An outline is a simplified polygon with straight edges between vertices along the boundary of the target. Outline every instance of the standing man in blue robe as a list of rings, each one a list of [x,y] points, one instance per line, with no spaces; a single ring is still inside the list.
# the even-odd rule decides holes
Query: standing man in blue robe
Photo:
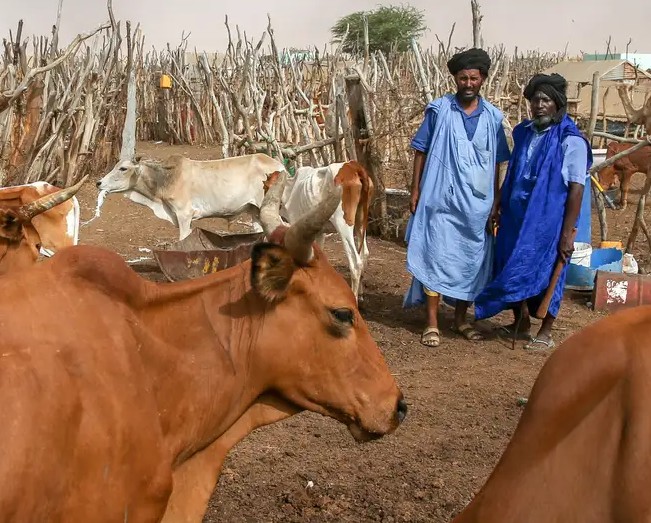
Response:
[[[403,307],[408,308],[425,302],[427,307],[427,324],[421,337],[421,343],[432,348],[440,344],[437,314],[441,295],[455,299],[454,331],[473,341],[482,339],[481,334],[468,323],[466,317],[468,306],[485,286],[492,275],[492,234],[489,217],[493,209],[495,191],[498,185],[499,163],[508,161],[510,152],[502,125],[503,113],[478,94],[487,76],[492,61],[484,50],[473,48],[454,55],[446,64],[456,83],[457,92],[440,97],[427,105],[423,121],[411,143],[415,152],[411,193],[411,217],[406,231],[407,253],[407,269],[413,276],[411,285],[405,296]]]
[[[547,75],[539,74],[532,78],[523,92],[530,104],[533,120],[526,120],[515,127],[513,132],[514,148],[506,177],[496,201],[499,205],[499,225],[495,249],[494,278],[475,302],[476,319],[488,318],[508,309],[514,310],[515,323],[501,327],[505,334],[513,335],[519,320],[519,330],[528,341],[524,349],[543,350],[555,347],[550,333],[561,304],[567,266],[574,249],[573,230],[577,225],[587,173],[592,163],[592,153],[589,144],[566,113],[566,80],[558,74]],[[553,271],[558,259],[565,264],[557,283],[546,315],[536,336],[530,337],[530,313],[535,313],[550,283]]]

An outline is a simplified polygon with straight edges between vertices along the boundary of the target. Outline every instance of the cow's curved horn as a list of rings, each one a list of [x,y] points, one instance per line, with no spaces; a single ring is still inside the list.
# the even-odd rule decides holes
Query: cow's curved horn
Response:
[[[266,235],[268,237],[274,232],[277,227],[283,224],[279,211],[287,174],[285,171],[281,171],[276,181],[271,186],[264,197],[259,212],[259,216],[261,224]]]
[[[21,221],[28,221],[35,216],[44,212],[56,206],[73,197],[90,175],[86,175],[76,184],[70,187],[40,198],[27,204],[23,205],[16,210],[17,215]]]
[[[308,213],[292,224],[285,234],[284,244],[295,260],[299,263],[307,263],[312,259],[313,253],[312,245],[317,235],[335,211],[341,200],[341,186],[337,186],[333,184],[328,186],[328,190],[324,194],[321,201]]]

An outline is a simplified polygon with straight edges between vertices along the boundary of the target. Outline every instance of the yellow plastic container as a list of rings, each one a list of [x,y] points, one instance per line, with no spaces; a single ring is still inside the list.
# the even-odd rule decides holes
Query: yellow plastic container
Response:
[[[600,244],[600,248],[604,249],[607,248],[616,248],[620,250],[623,250],[623,245],[621,241],[602,241]]]
[[[163,74],[160,78],[160,82],[159,84],[161,89],[170,89],[172,86],[172,80],[170,75]]]

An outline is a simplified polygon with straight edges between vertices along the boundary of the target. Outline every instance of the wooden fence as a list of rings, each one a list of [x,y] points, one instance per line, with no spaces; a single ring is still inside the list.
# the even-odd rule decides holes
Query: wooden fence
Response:
[[[44,180],[67,187],[89,173],[99,177],[114,165],[120,153],[127,102],[127,80],[133,71],[136,88],[136,140],[163,141],[172,144],[201,144],[216,148],[222,158],[259,151],[287,160],[290,167],[357,159],[367,166],[378,189],[372,214],[373,228],[385,236],[389,228],[385,188],[407,189],[412,175],[409,143],[422,119],[426,103],[454,89],[452,77],[447,72],[446,62],[457,49],[451,47],[454,25],[446,42],[439,40],[438,47],[424,50],[414,41],[408,52],[386,54],[367,52],[356,58],[340,51],[294,54],[288,49],[278,50],[271,21],[259,40],[252,41],[224,21],[229,43],[222,54],[189,49],[184,36],[178,46],[147,50],[140,28],[115,20],[109,0],[107,23],[76,38],[66,49],[59,49],[56,26],[52,36],[23,38],[23,22],[5,41],[0,66],[0,183],[6,185]],[[522,91],[531,76],[567,58],[563,53],[507,51],[502,45],[487,48],[493,63],[482,94],[504,111],[507,132],[529,113]],[[599,136],[591,127],[589,135]]]

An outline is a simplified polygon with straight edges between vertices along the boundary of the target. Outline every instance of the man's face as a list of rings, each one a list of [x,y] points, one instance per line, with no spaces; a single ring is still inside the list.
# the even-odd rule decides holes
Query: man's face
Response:
[[[461,101],[469,102],[473,100],[478,94],[484,82],[485,78],[478,69],[465,69],[458,72],[454,77],[457,88],[457,95]]]
[[[547,125],[552,121],[552,117],[557,113],[558,109],[555,102],[547,95],[541,91],[536,91],[530,102],[531,111],[534,122],[537,126],[543,126]]]

